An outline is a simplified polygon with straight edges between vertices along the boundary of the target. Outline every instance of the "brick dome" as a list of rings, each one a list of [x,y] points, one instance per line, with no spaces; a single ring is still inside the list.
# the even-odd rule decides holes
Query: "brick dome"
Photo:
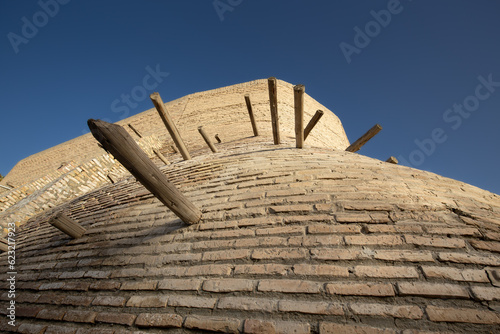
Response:
[[[100,188],[29,219],[17,233],[16,327],[9,326],[5,314],[0,322],[0,327],[7,331],[23,333],[198,333],[206,332],[257,333],[493,333],[500,331],[500,196],[463,183],[431,173],[387,163],[345,151],[346,141],[333,149],[317,143],[325,139],[307,140],[305,149],[296,149],[290,136],[284,136],[281,145],[273,145],[271,136],[248,137],[234,135],[217,146],[219,152],[214,154],[201,146],[193,150],[193,159],[185,161],[176,153],[167,154],[172,164],[160,167],[169,180],[203,212],[201,224],[187,226],[131,176]],[[63,211],[87,230],[81,238],[71,239],[47,223],[48,215],[55,209]],[[9,285],[5,284],[0,310],[7,315]],[[4,253],[0,258],[2,262],[2,282],[7,282]]]

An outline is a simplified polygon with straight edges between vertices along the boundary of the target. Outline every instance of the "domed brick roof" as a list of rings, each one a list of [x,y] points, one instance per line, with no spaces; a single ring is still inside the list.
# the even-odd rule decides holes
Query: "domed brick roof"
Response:
[[[192,160],[183,161],[177,153],[167,156],[172,164],[160,167],[163,173],[203,214],[201,223],[187,226],[131,176],[80,197],[56,208],[87,229],[82,238],[72,239],[47,223],[52,210],[31,219],[17,231],[15,300],[16,327],[8,325],[9,288],[5,253],[0,256],[2,262],[1,329],[21,333],[191,333],[216,332],[239,333],[495,333],[500,331],[500,196],[467,184],[427,172],[383,162],[354,153],[311,145],[297,150],[289,137],[284,138],[281,145],[273,145],[268,135],[231,140],[217,145],[219,152],[212,154],[206,147],[194,152]]]

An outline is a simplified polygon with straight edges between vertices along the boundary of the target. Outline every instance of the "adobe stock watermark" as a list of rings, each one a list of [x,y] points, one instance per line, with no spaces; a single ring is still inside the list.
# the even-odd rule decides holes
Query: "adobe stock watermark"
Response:
[[[464,98],[461,104],[454,103],[452,108],[446,109],[442,116],[444,122],[450,126],[452,130],[458,130],[463,123],[463,120],[468,119],[472,113],[478,110],[480,106],[480,102],[486,100],[491,97],[498,87],[500,87],[500,82],[493,81],[492,74],[488,74],[487,78],[480,76],[476,77],[479,83],[476,87],[473,94]],[[401,155],[397,159],[406,166],[415,167],[422,165],[428,157],[435,153],[438,145],[446,142],[448,138],[445,129],[438,127],[431,130],[429,137],[421,140],[415,138],[414,142],[417,147],[409,155],[407,159]]]
[[[382,29],[387,27],[391,23],[393,14],[394,15],[400,14],[404,9],[400,0],[389,0],[387,4],[387,9],[382,9],[377,12],[373,10],[370,11],[370,15],[375,19],[371,20],[364,25],[364,31],[356,25],[354,28],[355,34],[353,40],[353,45],[342,41],[339,46],[348,64],[352,62],[353,53],[359,55],[363,49],[367,47],[371,43],[372,39],[376,37],[381,33]],[[406,0],[411,2],[413,0]]]
[[[130,112],[138,106],[138,102],[141,102],[147,98],[171,73],[161,71],[159,63],[157,64],[154,69],[148,65],[145,68],[146,73],[142,79],[141,83],[131,88],[129,93],[122,93],[119,98],[114,99],[111,103],[110,108],[113,113],[120,114],[118,119],[122,120],[130,116]],[[82,130],[82,134],[89,133],[88,129]],[[106,118],[102,121],[112,122],[110,119]]]
[[[22,44],[26,44],[38,34],[39,30],[47,25],[49,21],[49,17],[53,18],[60,12],[60,5],[67,5],[71,0],[41,0],[37,2],[41,10],[36,12],[32,15],[31,20],[24,16],[21,19],[22,24],[21,29],[21,35],[11,32],[6,35],[15,53],[19,53],[19,46]]]
[[[224,14],[229,11],[229,13],[233,11],[235,7],[239,6],[243,1],[244,0],[214,0],[213,3],[214,8],[221,22],[224,21]]]

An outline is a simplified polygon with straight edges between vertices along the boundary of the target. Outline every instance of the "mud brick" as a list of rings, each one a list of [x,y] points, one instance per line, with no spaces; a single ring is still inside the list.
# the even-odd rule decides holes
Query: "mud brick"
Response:
[[[315,276],[321,276],[342,277],[349,277],[349,271],[347,267],[332,265],[318,265],[302,264],[298,264],[293,266],[293,270],[296,275]]]
[[[17,306],[16,309],[16,316],[21,317],[27,317],[32,318],[36,317],[38,313],[42,310],[42,308],[37,306]]]
[[[185,276],[204,276],[208,275],[227,276],[231,274],[232,269],[232,265],[226,264],[217,265],[215,264],[208,265],[201,265],[188,267],[185,272]]]
[[[224,292],[245,291],[249,291],[247,292],[253,291],[256,282],[252,280],[240,279],[216,279],[212,280],[208,280],[204,281],[202,289],[205,291],[214,292]]]
[[[87,323],[94,323],[97,313],[95,312],[89,311],[73,310],[69,310],[64,317],[64,321],[72,322]]]
[[[36,303],[39,298],[40,298],[40,294],[36,294],[32,293],[23,292],[17,295],[16,296],[16,303]],[[5,293],[5,295],[6,299],[3,300],[11,300],[7,298],[8,293]]]
[[[489,324],[496,325],[500,324],[500,315],[496,312],[491,311],[467,308],[455,308],[445,307],[427,306],[426,311],[428,315],[430,320],[436,322],[457,322],[466,323]]]
[[[481,234],[477,228],[467,227],[448,227],[432,226],[428,226],[425,228],[428,233],[433,234],[455,235],[459,235],[470,236],[480,237],[482,235]]]
[[[156,327],[161,328],[178,327],[182,327],[183,318],[176,314],[165,314],[141,313],[137,318],[136,322],[136,326],[141,327]]]
[[[414,225],[369,225],[368,224],[367,229],[369,233],[416,233],[420,234],[423,233],[422,227]]]
[[[231,333],[239,333],[239,329],[242,322],[239,319],[223,317],[206,316],[192,315],[188,315],[184,323],[184,327],[190,329],[194,329],[210,331],[216,332]]]
[[[133,314],[121,313],[102,312],[97,314],[95,321],[99,322],[115,324],[118,324],[131,326],[136,318],[136,315]]]
[[[36,318],[40,319],[51,320],[62,320],[66,312],[67,311],[55,309],[43,309],[37,314]]]
[[[68,282],[63,285],[62,290],[81,291],[88,291],[89,287],[90,287],[90,283],[84,282]]]
[[[500,242],[489,241],[475,240],[469,240],[470,244],[475,248],[480,250],[484,250],[494,252],[500,253]]]
[[[120,282],[112,281],[104,280],[106,281],[101,281],[93,282],[90,286],[89,288],[92,290],[116,290],[120,288],[121,284]]]
[[[278,259],[288,260],[297,259],[303,259],[307,257],[308,253],[306,249],[300,248],[283,248],[279,249],[273,248],[267,249],[255,249],[252,254],[251,258],[259,260]]]
[[[258,285],[257,291],[272,292],[298,293],[320,293],[322,288],[322,284],[318,282],[298,280],[291,280],[280,279],[276,280],[261,280]]]
[[[439,260],[445,262],[472,264],[492,266],[500,266],[500,256],[486,255],[483,256],[465,253],[451,252],[439,252],[438,255]]]
[[[277,306],[278,302],[276,300],[272,300],[261,298],[235,297],[221,297],[217,306],[218,309],[230,309],[237,310],[254,311],[258,311],[273,312],[277,310]]]
[[[50,283],[43,283],[39,288],[40,291],[47,290],[56,290],[61,289],[64,285],[66,283],[62,282],[54,282]]]
[[[433,254],[429,251],[402,250],[395,251],[391,250],[376,250],[373,258],[377,259],[389,261],[414,262],[434,262]]]
[[[279,312],[296,312],[310,314],[338,315],[344,315],[344,311],[342,305],[325,302],[314,302],[298,300],[280,300],[278,306]]]
[[[351,245],[375,245],[388,246],[401,245],[403,242],[400,236],[394,235],[349,235],[344,237],[346,244]]]
[[[355,272],[356,276],[361,277],[386,278],[418,278],[419,276],[417,271],[414,267],[404,266],[396,267],[398,266],[355,266]]]
[[[405,235],[404,238],[408,244],[413,244],[419,246],[425,246],[443,248],[465,248],[465,243],[464,239],[454,238],[427,237],[414,235]]]
[[[312,259],[337,261],[344,260],[353,260],[365,258],[369,257],[360,250],[356,249],[334,248],[327,248],[323,249],[321,248],[311,249]]]
[[[59,278],[62,279],[70,279],[83,278],[85,271],[74,271],[70,272],[64,272],[60,274]]]
[[[157,285],[159,281],[133,281],[131,282],[123,282],[121,285],[120,290],[156,290]]]
[[[274,206],[270,207],[270,211],[273,213],[277,214],[284,213],[306,213],[311,212],[313,211],[313,207],[312,205],[302,204],[297,204],[293,205],[286,205]]]
[[[361,315],[375,316],[384,317],[405,318],[412,319],[421,319],[423,316],[423,312],[418,306],[406,305],[394,305],[371,303],[352,303],[349,305],[354,314]]]
[[[61,304],[66,297],[65,295],[57,295],[53,293],[49,293],[47,294],[43,294],[38,298],[37,303],[44,304],[52,304],[57,305]]]
[[[92,302],[94,298],[95,297],[85,296],[66,296],[62,302],[60,303],[65,305],[80,306],[89,306]]]
[[[252,319],[245,319],[243,331],[247,334],[262,334],[266,333],[283,334],[293,333],[296,334],[309,334],[311,330],[310,325],[307,323],[288,321],[271,321]]]
[[[234,270],[234,274],[237,275],[247,274],[248,275],[281,275],[281,276],[285,275],[292,270],[292,265],[274,264],[251,264],[249,265],[236,265]]]
[[[108,279],[106,278],[110,277],[111,273],[110,271],[98,271],[93,270],[85,272],[84,277],[89,278],[104,279]]]
[[[180,290],[185,291],[192,290],[196,291],[200,288],[202,281],[201,279],[165,279],[160,281],[159,280],[158,289],[159,290]]]
[[[305,246],[307,247],[314,246],[341,245],[343,243],[343,239],[341,236],[333,235],[309,235],[305,236],[301,236],[291,237],[288,240],[288,244],[291,246]]]
[[[255,232],[257,236],[271,235],[286,234],[304,234],[305,232],[305,227],[301,226],[279,226],[281,227],[276,227],[257,229]]]
[[[151,296],[134,296],[130,297],[126,304],[127,307],[150,307],[154,308],[161,307],[166,307],[168,299],[168,296],[158,295],[155,295]]]
[[[46,325],[42,325],[32,324],[22,323],[18,328],[17,332],[23,334],[43,334],[48,326]]]
[[[403,296],[411,295],[416,296],[421,296],[439,298],[469,298],[469,294],[466,288],[463,286],[451,284],[432,283],[418,282],[398,282],[397,286],[399,294]]]
[[[471,289],[473,294],[476,299],[487,301],[494,301],[492,300],[499,301],[500,299],[500,288],[496,287],[488,287],[476,286],[472,286]]]
[[[393,205],[384,202],[370,201],[344,201],[340,203],[344,208],[345,210],[368,211],[391,211],[394,209]]]
[[[102,306],[106,306],[121,307],[125,305],[126,298],[125,297],[117,296],[96,296],[93,301],[91,305]]]
[[[183,307],[202,308],[206,308],[213,309],[217,301],[217,298],[212,298],[196,296],[180,295],[176,295],[174,296],[170,296],[168,301],[168,305],[174,307]]]
[[[319,328],[319,333],[322,334],[396,334],[397,332],[396,330],[388,328],[379,328],[375,327],[358,325],[344,324],[321,322]]]
[[[371,296],[382,297],[391,296],[395,296],[394,288],[393,288],[392,284],[386,283],[378,283],[368,282],[366,283],[330,283],[326,285],[326,289],[327,293],[331,294],[340,295],[352,295]]]
[[[338,223],[371,223],[372,219],[369,214],[365,213],[349,212],[345,212],[347,213],[337,213],[335,214],[335,218]]]
[[[344,233],[360,233],[362,228],[358,225],[333,225],[319,224],[317,225],[309,225],[307,228],[307,233],[312,234],[323,234]]]
[[[485,270],[487,273],[488,277],[491,282],[492,285],[496,287],[500,287],[500,269],[496,268],[485,268]]]
[[[44,334],[72,334],[76,333],[76,329],[74,328],[66,327],[62,326],[50,325],[52,326],[48,326]]]
[[[425,277],[430,278],[442,278],[457,281],[480,282],[489,282],[489,280],[485,270],[473,269],[462,269],[449,267],[427,266],[422,266]]]
[[[226,251],[228,250],[218,251],[204,252],[202,257],[202,261],[212,261],[233,260],[244,259],[248,258],[250,254],[250,250],[246,249],[232,249],[234,250]]]

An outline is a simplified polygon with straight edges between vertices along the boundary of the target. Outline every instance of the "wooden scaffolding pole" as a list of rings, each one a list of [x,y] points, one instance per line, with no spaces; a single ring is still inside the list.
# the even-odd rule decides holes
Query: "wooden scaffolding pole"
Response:
[[[271,116],[272,124],[273,138],[275,146],[280,144],[279,122],[279,119],[277,105],[277,82],[275,77],[269,77],[268,80],[269,97],[270,103]]]
[[[376,124],[362,136],[347,148],[346,151],[352,152],[356,152],[365,144],[379,132],[383,128],[378,124]]]

